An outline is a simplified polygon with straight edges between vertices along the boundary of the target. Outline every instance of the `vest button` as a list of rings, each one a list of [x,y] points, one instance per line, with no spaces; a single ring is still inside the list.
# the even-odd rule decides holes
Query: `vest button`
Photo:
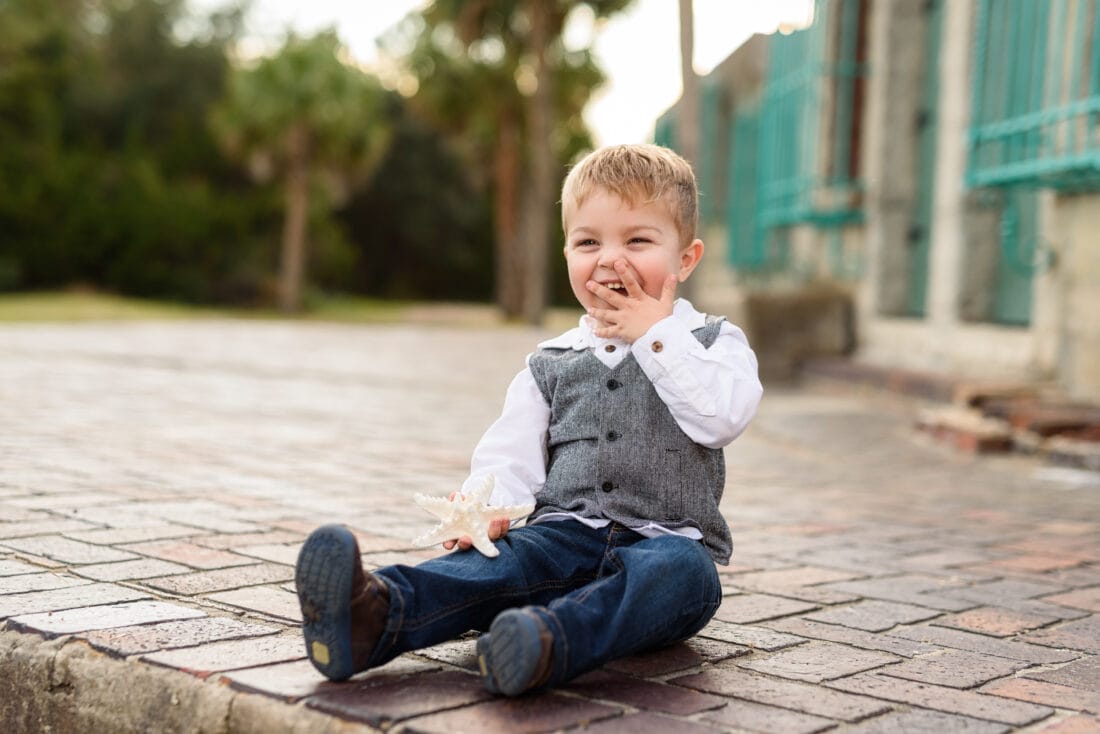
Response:
[[[607,388],[611,390],[615,390],[621,386],[620,382],[614,379],[609,379],[606,384]]]
[[[606,481],[600,486],[604,492],[610,492],[615,487],[611,481]]]
[[[610,431],[606,434],[606,438],[610,441],[614,441],[618,440],[621,436],[621,434],[615,431]]]

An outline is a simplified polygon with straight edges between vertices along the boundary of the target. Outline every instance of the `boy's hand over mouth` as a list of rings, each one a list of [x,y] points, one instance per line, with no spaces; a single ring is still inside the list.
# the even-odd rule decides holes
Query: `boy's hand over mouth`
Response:
[[[669,274],[663,283],[660,298],[655,298],[646,293],[637,278],[636,271],[624,260],[617,260],[614,266],[625,288],[626,294],[590,280],[586,285],[590,291],[609,305],[608,309],[592,308],[587,312],[597,321],[596,335],[602,338],[618,338],[631,344],[642,336],[657,322],[672,315],[676,288],[678,280],[675,274]]]

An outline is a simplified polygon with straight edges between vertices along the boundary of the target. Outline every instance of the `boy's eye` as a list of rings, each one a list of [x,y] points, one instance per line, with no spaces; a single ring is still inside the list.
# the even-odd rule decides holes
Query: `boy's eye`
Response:
[[[648,238],[644,237],[634,237],[629,240],[628,244],[635,245],[641,245],[648,244],[652,241]]]
[[[597,246],[599,244],[593,239],[584,239],[574,243],[574,248],[588,248]]]

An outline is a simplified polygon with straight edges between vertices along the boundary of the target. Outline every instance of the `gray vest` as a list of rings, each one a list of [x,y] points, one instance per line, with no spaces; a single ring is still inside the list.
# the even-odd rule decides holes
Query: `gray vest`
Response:
[[[571,512],[585,517],[609,519],[633,528],[653,521],[670,528],[695,527],[701,531],[706,548],[719,564],[728,564],[732,549],[729,529],[718,508],[726,480],[723,450],[706,448],[692,441],[682,430],[631,353],[611,370],[589,351],[569,348],[542,348],[528,362],[534,379],[551,409],[548,442],[548,465],[546,485],[538,494],[532,519],[551,512]],[[723,319],[708,316],[705,326],[692,333],[707,349],[715,342]]]

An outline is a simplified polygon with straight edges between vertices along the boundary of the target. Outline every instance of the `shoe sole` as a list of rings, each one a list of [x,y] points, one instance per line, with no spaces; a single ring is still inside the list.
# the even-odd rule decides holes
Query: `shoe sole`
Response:
[[[307,655],[315,668],[329,679],[338,681],[347,679],[355,673],[351,647],[350,603],[354,566],[359,561],[354,536],[344,527],[337,525],[326,525],[312,532],[300,549],[295,572],[295,583],[303,615],[303,631]]]
[[[498,615],[492,624],[488,635],[479,639],[477,649],[484,685],[489,692],[512,696],[516,696],[530,689],[540,660],[542,649],[540,622],[531,613],[518,610],[508,610]]]

